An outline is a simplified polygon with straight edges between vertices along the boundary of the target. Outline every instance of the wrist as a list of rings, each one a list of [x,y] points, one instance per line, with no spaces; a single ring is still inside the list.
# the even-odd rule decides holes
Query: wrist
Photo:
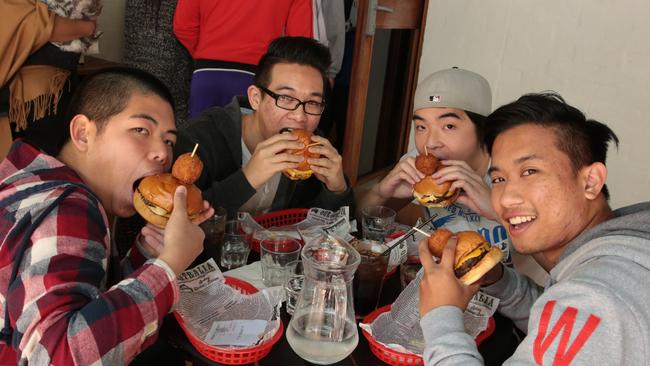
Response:
[[[250,185],[250,186],[256,190],[263,184],[259,182],[258,181],[254,173],[250,172],[248,164],[241,169],[244,175],[244,176]]]
[[[180,268],[180,267],[177,262],[172,259],[174,258],[167,258],[167,255],[164,253],[160,255],[159,254],[158,259],[161,260],[167,264],[167,265],[174,273],[177,276],[184,271],[185,268]]]
[[[347,189],[347,185],[344,179],[342,183],[331,187],[330,186],[326,186],[329,191],[333,193],[342,193],[346,191]]]

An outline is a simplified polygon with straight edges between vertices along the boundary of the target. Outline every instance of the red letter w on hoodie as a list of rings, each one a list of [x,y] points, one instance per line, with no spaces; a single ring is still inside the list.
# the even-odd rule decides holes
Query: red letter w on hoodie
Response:
[[[541,317],[537,336],[534,342],[533,349],[534,358],[537,364],[541,366],[544,355],[560,332],[562,333],[553,363],[554,366],[564,366],[569,365],[575,356],[592,334],[599,323],[600,319],[591,313],[578,335],[570,345],[569,342],[578,310],[572,307],[567,307],[556,322],[547,337],[547,333],[550,320],[556,301],[550,301],[545,304]]]

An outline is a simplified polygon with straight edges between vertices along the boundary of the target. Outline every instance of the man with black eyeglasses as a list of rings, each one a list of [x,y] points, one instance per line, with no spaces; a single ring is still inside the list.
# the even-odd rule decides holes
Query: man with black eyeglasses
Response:
[[[283,170],[296,167],[303,157],[286,153],[287,149],[301,148],[302,144],[291,134],[279,133],[284,129],[304,129],[315,132],[326,105],[323,99],[326,76],[325,72],[332,62],[328,49],[313,39],[301,37],[282,37],[273,41],[258,63],[253,85],[248,88],[247,96],[235,97],[228,106],[208,109],[197,118],[180,127],[178,141],[174,149],[176,156],[193,150],[195,143],[199,144],[198,153],[205,165],[197,186],[203,190],[204,199],[208,200],[214,207],[225,207],[230,214],[240,211],[249,212],[253,215],[289,208],[306,207],[318,207],[334,210],[353,203],[353,192],[343,173],[342,158],[328,140],[316,134],[312,139],[315,146],[310,147],[310,151],[322,157],[308,160],[315,175],[304,181],[292,181],[282,175]]]

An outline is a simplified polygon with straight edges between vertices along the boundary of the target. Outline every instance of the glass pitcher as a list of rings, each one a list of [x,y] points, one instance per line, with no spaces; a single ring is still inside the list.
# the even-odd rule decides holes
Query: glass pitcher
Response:
[[[355,348],[358,342],[358,333],[354,313],[352,286],[354,274],[360,262],[360,255],[350,244],[343,240],[327,234],[308,240],[301,253],[305,279],[294,313],[286,332],[286,338],[291,347],[301,358],[315,364],[329,364],[337,362],[348,356]]]

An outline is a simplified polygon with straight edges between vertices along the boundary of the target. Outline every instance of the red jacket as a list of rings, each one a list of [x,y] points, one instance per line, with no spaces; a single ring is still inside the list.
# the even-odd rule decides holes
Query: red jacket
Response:
[[[178,0],[173,23],[174,33],[178,39],[188,50],[193,58],[226,61],[256,65],[272,40],[281,36],[299,36],[312,37],[312,11],[311,0],[243,0],[239,1],[225,0]]]

